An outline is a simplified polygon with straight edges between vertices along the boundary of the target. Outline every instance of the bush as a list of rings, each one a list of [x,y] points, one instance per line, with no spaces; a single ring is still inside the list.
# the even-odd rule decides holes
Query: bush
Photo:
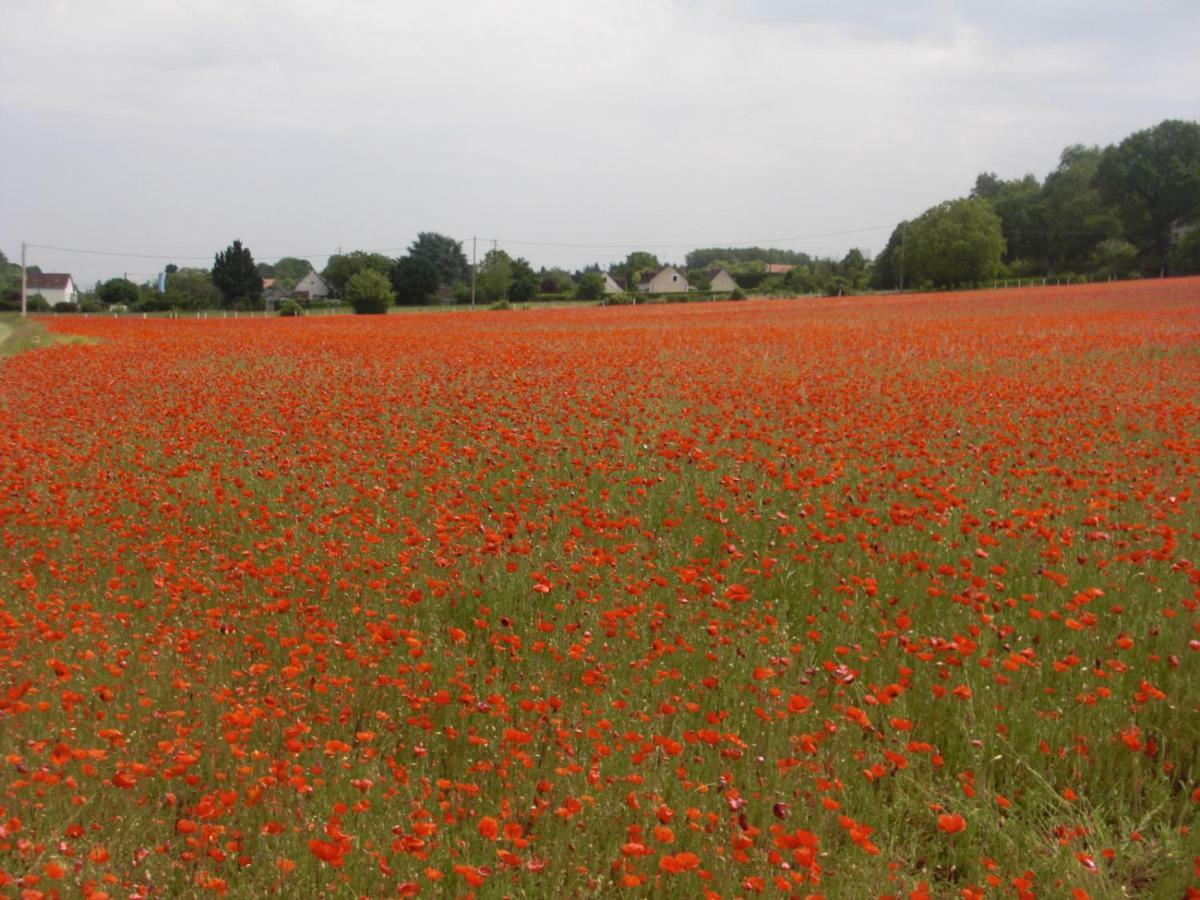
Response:
[[[36,294],[26,296],[26,309],[30,312],[46,312],[50,311],[51,307],[49,303],[43,295],[34,293]]]
[[[75,313],[77,308],[75,304],[68,301],[59,301],[54,304],[53,310],[58,313]]]
[[[94,296],[89,296],[82,299],[80,303],[80,312],[87,313],[93,313],[102,312],[105,308],[104,304]]]
[[[617,306],[626,305],[633,305],[635,301],[634,297],[627,293],[614,293],[603,296],[603,305],[613,305]]]
[[[734,301],[742,301],[746,299],[746,296],[739,287],[733,291],[729,296],[729,300]]]
[[[343,296],[357,314],[385,314],[395,300],[395,295],[388,277],[375,269],[364,268],[351,277],[346,285]]]
[[[282,317],[297,317],[303,315],[303,308],[297,300],[289,298],[282,301],[279,307],[278,315]]]
[[[489,304],[488,309],[495,311],[509,310],[513,308],[507,299],[499,299]]]

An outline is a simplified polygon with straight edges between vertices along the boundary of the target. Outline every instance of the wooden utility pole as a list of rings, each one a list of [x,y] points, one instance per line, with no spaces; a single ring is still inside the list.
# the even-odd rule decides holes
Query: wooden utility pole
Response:
[[[26,260],[26,243],[22,241],[21,250],[21,316],[24,317],[27,311],[27,283]]]

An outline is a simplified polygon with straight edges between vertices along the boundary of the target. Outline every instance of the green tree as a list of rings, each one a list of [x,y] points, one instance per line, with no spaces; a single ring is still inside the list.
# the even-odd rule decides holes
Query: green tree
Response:
[[[130,307],[137,303],[139,296],[138,286],[125,278],[112,278],[105,282],[97,288],[96,295],[101,302],[108,306],[120,305]]]
[[[1034,175],[1028,174],[1021,179],[1003,180],[990,173],[982,173],[977,179],[970,196],[988,201],[1000,219],[1006,246],[1005,262],[1012,263],[1021,261],[1026,267],[1040,269],[1043,264],[1043,233],[1041,185]]]
[[[892,232],[884,249],[876,258],[872,267],[869,282],[871,287],[878,290],[893,290],[902,288],[905,261],[904,256],[907,251],[905,233],[909,223],[903,220]]]
[[[344,299],[348,302],[357,314],[384,314],[395,301],[395,294],[387,277],[376,269],[367,267],[357,272],[349,279],[343,292]]]
[[[440,283],[440,277],[437,269],[427,257],[409,255],[397,259],[392,269],[391,278],[398,303],[405,305],[416,305],[428,303],[437,291]]]
[[[538,291],[539,282],[537,274],[526,259],[518,258],[512,261],[511,270],[511,282],[507,291],[507,298],[514,302],[527,302],[535,297]]]
[[[408,255],[414,257],[424,257],[434,265],[439,274],[440,283],[449,285],[457,281],[469,280],[470,270],[468,260],[462,249],[462,243],[448,236],[435,232],[421,232],[408,248]]]
[[[1174,242],[1168,262],[1168,269],[1172,274],[1181,275],[1200,274],[1200,223],[1189,228]]]
[[[635,290],[641,279],[642,273],[656,271],[662,267],[657,256],[645,251],[634,251],[629,253],[620,268],[621,274],[626,278],[627,290]]]
[[[200,268],[183,268],[167,273],[165,296],[167,307],[186,310],[206,309],[218,307],[221,301],[221,294],[214,284],[208,271]]]
[[[1104,199],[1118,208],[1124,230],[1124,237],[1138,247],[1144,272],[1164,272],[1173,241],[1173,228],[1200,220],[1200,123],[1168,119],[1152,128],[1137,132],[1116,145],[1104,149],[1095,176],[1095,183]]]
[[[505,298],[513,279],[513,261],[504,250],[490,250],[485,256],[478,272],[476,282],[477,294],[484,303],[491,303]]]
[[[278,284],[288,290],[294,288],[297,283],[313,270],[310,260],[293,257],[283,257],[274,264],[274,276]]]
[[[240,240],[235,240],[225,250],[216,254],[212,271],[212,280],[222,295],[225,307],[261,308],[263,291],[262,277],[258,272],[251,252],[241,244]]]
[[[1045,262],[1045,271],[1050,274],[1087,270],[1092,264],[1091,253],[1097,242],[1120,235],[1120,223],[1114,208],[1105,203],[1093,183],[1101,155],[1100,148],[1072,144],[1062,151],[1058,167],[1045,178],[1042,189],[1042,217],[1044,230],[1041,256]]]
[[[909,226],[906,245],[906,268],[911,272],[910,283],[942,287],[970,284],[993,279],[1000,269],[1005,246],[1000,219],[988,201],[975,197],[944,202],[926,211]]]
[[[554,268],[550,269],[543,269],[539,274],[539,292],[544,293],[571,293],[574,289],[574,281],[569,273],[561,269]]]
[[[1100,277],[1126,277],[1134,271],[1137,263],[1138,251],[1134,245],[1120,238],[1109,238],[1098,243],[1092,252],[1091,265]]]
[[[353,251],[346,254],[336,254],[330,257],[324,270],[321,275],[335,295],[343,296],[349,282],[355,274],[367,269],[373,270],[390,280],[393,263],[391,259],[381,254],[362,251]]]
[[[600,300],[604,295],[604,280],[602,274],[593,271],[584,273],[580,278],[575,290],[575,295],[577,299],[588,301]]]
[[[843,292],[856,292],[867,288],[869,261],[860,249],[852,247],[841,261],[837,268],[837,274],[845,281],[841,288]]]

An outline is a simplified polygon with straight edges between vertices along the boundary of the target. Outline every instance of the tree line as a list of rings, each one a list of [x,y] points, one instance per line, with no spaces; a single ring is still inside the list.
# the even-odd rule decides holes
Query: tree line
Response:
[[[1071,145],[1062,151],[1057,167],[1040,180],[1032,174],[1007,181],[990,172],[980,173],[968,196],[936,205],[911,221],[900,222],[872,266],[871,287],[882,289],[971,285],[1001,278],[1039,276],[1096,278],[1200,274],[1200,123],[1169,119],[1106,147]]]
[[[980,173],[966,196],[943,202],[896,226],[883,250],[873,261],[857,248],[838,259],[770,247],[695,248],[681,266],[692,290],[709,291],[714,270],[728,270],[741,292],[806,294],[972,286],[999,279],[1040,276],[1102,278],[1200,273],[1200,123],[1169,119],[1106,147],[1073,145],[1062,150],[1057,167],[1041,179],[1031,174],[1007,180],[992,172]],[[529,261],[493,247],[473,273],[460,241],[436,232],[421,232],[400,258],[359,250],[331,255],[321,275],[334,296],[363,311],[382,311],[394,304],[417,305],[439,300],[497,305],[540,298],[594,300],[606,295],[606,274],[626,293],[663,266],[657,255],[640,249],[603,268],[598,262],[572,273],[556,267],[535,269]],[[308,260],[287,256],[272,264],[255,261],[249,249],[237,239],[214,257],[212,268],[166,266],[165,290],[113,278],[84,294],[79,308],[149,310],[225,308],[263,309],[265,277],[274,279],[276,293],[284,296],[314,268]],[[0,254],[0,307],[19,306],[20,269]]]

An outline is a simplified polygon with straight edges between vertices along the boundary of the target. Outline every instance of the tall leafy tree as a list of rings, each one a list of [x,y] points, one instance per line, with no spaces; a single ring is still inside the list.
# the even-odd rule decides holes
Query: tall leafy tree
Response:
[[[386,279],[390,279],[393,261],[382,254],[363,251],[354,251],[344,254],[335,254],[329,258],[322,276],[333,292],[338,295],[342,295],[352,277],[361,271],[368,269],[378,272]]]
[[[462,248],[462,243],[448,236],[435,232],[419,232],[417,239],[408,247],[408,256],[413,257],[422,257],[428,259],[437,269],[441,284],[451,284],[469,277],[470,269],[467,258]]]
[[[167,308],[188,309],[208,309],[220,305],[222,295],[214,284],[208,271],[198,268],[183,268],[167,273],[165,297]]]
[[[869,284],[873,289],[892,290],[903,287],[906,244],[905,232],[909,223],[903,220],[892,232],[884,249],[876,258],[871,269]]]
[[[1045,178],[1042,189],[1042,216],[1044,229],[1042,254],[1049,274],[1067,271],[1080,271],[1092,267],[1092,250],[1097,244],[1120,235],[1120,223],[1114,208],[1103,200],[1099,191],[1093,184],[1101,155],[1101,148],[1072,144],[1063,150],[1058,167]]]
[[[1164,272],[1172,244],[1174,228],[1200,219],[1200,123],[1167,119],[1155,127],[1137,132],[1116,145],[1105,149],[1096,168],[1095,183],[1104,199],[1117,207],[1124,227],[1124,237],[1136,245],[1141,254],[1143,271]]]
[[[506,298],[513,279],[513,260],[504,250],[490,250],[484,257],[477,276],[477,293],[484,302],[494,302]]]
[[[427,303],[437,291],[440,283],[439,271],[427,257],[409,255],[397,259],[390,274],[398,303],[406,305],[417,305]]]
[[[1011,263],[1022,262],[1025,268],[1039,269],[1042,265],[1043,226],[1041,200],[1041,186],[1035,175],[1029,174],[1020,179],[1003,180],[990,173],[983,173],[977,179],[971,196],[988,201],[1000,219],[1006,246],[1005,262]]]
[[[212,271],[212,280],[222,295],[226,306],[244,305],[253,308],[261,304],[263,289],[262,277],[258,271],[251,253],[239,240],[234,240],[230,246],[216,254]]]
[[[1005,246],[1000,219],[987,200],[977,197],[944,202],[926,211],[908,227],[905,267],[912,272],[911,280],[914,285],[925,283],[936,287],[970,284],[994,278],[1000,269]]]
[[[289,289],[293,287],[306,275],[314,269],[310,260],[293,257],[283,257],[274,264],[274,277],[285,287]]]
[[[119,305],[128,306],[134,305],[139,300],[139,293],[137,285],[124,278],[112,278],[100,285],[96,291],[97,297],[100,301],[109,306]]]
[[[538,292],[539,282],[537,274],[526,259],[518,258],[512,261],[511,275],[512,279],[507,291],[507,298],[514,302],[526,302],[533,299]]]

